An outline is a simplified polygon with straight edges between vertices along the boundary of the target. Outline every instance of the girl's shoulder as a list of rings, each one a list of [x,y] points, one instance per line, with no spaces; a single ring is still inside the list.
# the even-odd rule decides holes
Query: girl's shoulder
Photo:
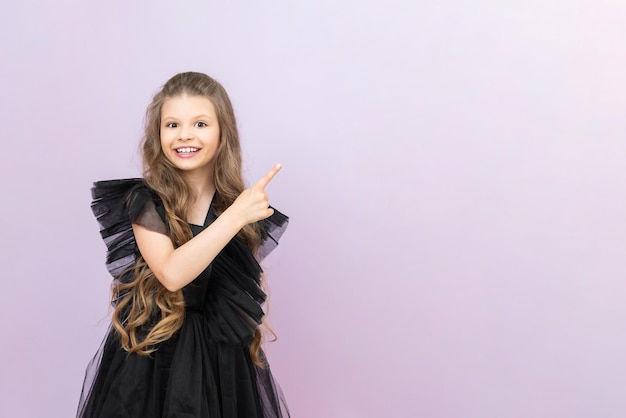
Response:
[[[107,199],[118,199],[125,196],[130,197],[137,195],[144,195],[148,196],[152,195],[156,195],[148,186],[143,178],[127,178],[125,179],[102,180],[94,182],[91,190],[93,200],[95,201]]]
[[[101,209],[109,212],[112,209],[116,209],[122,212],[126,212],[131,220],[136,218],[150,200],[158,206],[162,206],[161,200],[156,192],[149,187],[143,178],[126,178],[124,179],[119,179],[95,181],[91,190],[92,196],[92,209],[97,218],[96,210]]]

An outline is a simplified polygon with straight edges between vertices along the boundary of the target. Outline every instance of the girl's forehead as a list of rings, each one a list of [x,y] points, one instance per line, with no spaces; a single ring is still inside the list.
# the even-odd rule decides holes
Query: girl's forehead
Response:
[[[215,107],[211,99],[205,96],[191,95],[184,94],[165,98],[161,110],[161,115],[170,114],[176,114],[181,115],[191,113],[196,113],[200,111],[207,112],[211,115],[215,115]]]

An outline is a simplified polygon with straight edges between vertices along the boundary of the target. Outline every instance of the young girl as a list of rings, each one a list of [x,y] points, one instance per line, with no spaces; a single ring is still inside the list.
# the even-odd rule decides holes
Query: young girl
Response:
[[[288,411],[261,349],[264,293],[261,288],[262,271],[258,262],[274,248],[287,225],[288,218],[269,206],[265,188],[281,167],[277,164],[255,185],[245,190],[242,177],[240,144],[232,105],[223,87],[205,74],[188,72],[173,76],[154,97],[147,111],[143,151],[144,178],[98,182],[94,184],[92,209],[101,226],[101,234],[108,248],[107,266],[114,278],[112,303],[114,307],[111,328],[100,349],[88,367],[77,417],[127,418],[186,417],[289,417]]]

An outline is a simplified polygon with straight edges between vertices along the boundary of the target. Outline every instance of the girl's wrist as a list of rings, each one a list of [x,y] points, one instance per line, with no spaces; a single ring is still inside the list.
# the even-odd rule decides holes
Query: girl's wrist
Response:
[[[235,210],[231,206],[224,211],[220,217],[224,217],[224,222],[233,227],[235,234],[239,232],[246,224],[246,223],[242,216],[238,216]]]

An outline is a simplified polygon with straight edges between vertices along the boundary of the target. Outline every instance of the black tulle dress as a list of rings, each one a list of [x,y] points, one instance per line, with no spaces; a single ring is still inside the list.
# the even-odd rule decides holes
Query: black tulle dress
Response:
[[[256,257],[240,239],[233,238],[206,269],[192,282],[183,289],[186,309],[183,327],[169,340],[160,344],[155,352],[148,356],[127,353],[121,347],[116,333],[110,329],[98,352],[88,366],[77,415],[81,418],[218,418],[253,418],[290,417],[282,394],[267,365],[261,369],[251,361],[248,347],[263,316],[262,305],[266,297],[259,285],[261,270],[258,262],[274,248],[287,225],[288,218],[276,210],[273,216],[260,222],[262,245]],[[131,223],[137,223],[151,230],[167,234],[167,225],[162,202],[140,179],[126,179],[94,183],[92,209],[100,224],[102,236],[108,249],[107,266],[116,281],[126,282],[132,279],[132,271],[127,268],[133,265],[138,254]],[[204,225],[191,225],[194,237],[217,218],[210,207]]]

